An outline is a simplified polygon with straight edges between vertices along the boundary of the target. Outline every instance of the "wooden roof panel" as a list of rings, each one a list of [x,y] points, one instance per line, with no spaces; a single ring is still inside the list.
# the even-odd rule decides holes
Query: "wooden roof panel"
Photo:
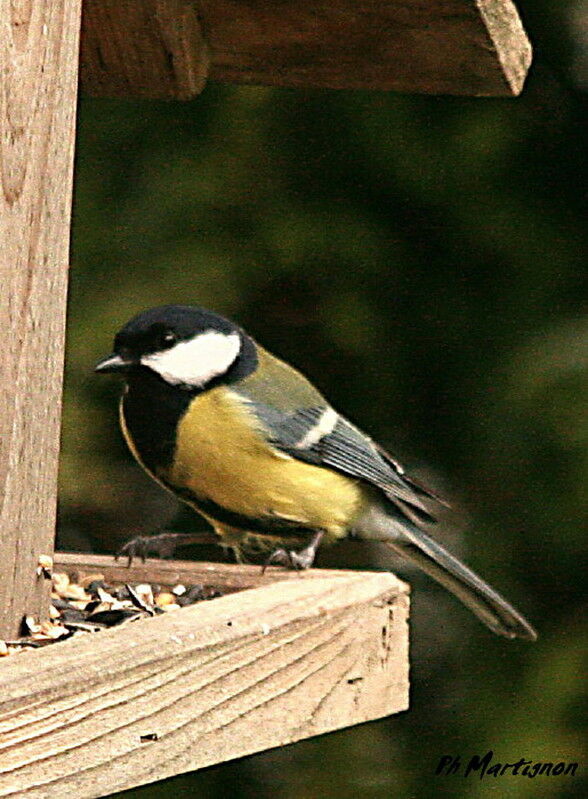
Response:
[[[248,84],[345,89],[361,88],[424,93],[472,95],[512,95],[520,93],[531,59],[531,48],[512,0],[297,0],[85,0],[82,33],[81,71],[82,87],[88,94],[113,96],[190,97],[201,91],[207,74],[213,80]]]

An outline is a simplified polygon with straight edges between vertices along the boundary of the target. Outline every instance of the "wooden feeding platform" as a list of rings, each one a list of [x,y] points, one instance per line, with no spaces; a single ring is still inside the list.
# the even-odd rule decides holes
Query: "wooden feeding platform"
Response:
[[[0,3],[0,321],[3,337],[0,395],[0,639],[17,637],[25,617],[48,618],[49,584],[38,567],[53,555],[77,89],[95,96],[188,99],[200,93],[208,80],[309,88],[386,90],[480,96],[512,96],[520,93],[531,59],[531,48],[512,0],[123,0],[33,0]],[[263,577],[258,569],[174,562],[123,569],[104,559],[58,554],[55,567],[74,571],[97,570],[124,582],[149,580],[203,582],[230,592],[215,600],[0,660],[0,796],[94,797],[407,708],[407,588],[390,574],[317,571],[293,576],[272,568]]]
[[[301,575],[271,567],[263,576],[259,567],[185,562],[164,562],[127,568],[106,557],[57,553],[55,568],[82,576],[99,572],[111,583],[147,580],[163,585],[202,583],[229,594],[162,615],[4,658],[0,663],[0,796],[84,798],[104,795],[407,709],[408,705],[408,598],[406,585],[389,573],[312,570]]]

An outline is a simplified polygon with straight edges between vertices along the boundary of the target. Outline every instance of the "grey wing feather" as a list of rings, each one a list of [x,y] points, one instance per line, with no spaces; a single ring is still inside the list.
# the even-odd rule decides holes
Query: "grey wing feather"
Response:
[[[250,400],[251,406],[268,432],[271,444],[281,451],[300,460],[334,469],[354,478],[365,481],[380,490],[412,521],[418,523],[430,523],[435,521],[422,497],[439,501],[437,497],[425,488],[405,476],[403,468],[386,453],[382,454],[368,437],[346,420],[339,416],[332,430],[308,446],[300,447],[301,443],[318,424],[328,407],[327,405],[304,408],[289,414],[272,407]]]
[[[286,413],[268,405],[257,403],[251,403],[257,416],[268,430],[272,444],[282,451],[298,456],[302,459],[315,463],[319,463],[318,455],[310,450],[297,449],[296,446],[313,427],[317,424],[325,410],[324,406],[318,406],[302,409],[293,413]]]
[[[319,441],[317,445],[321,456],[321,462],[353,477],[365,480],[380,489],[408,518],[417,523],[431,523],[435,521],[423,499],[424,496],[431,498],[433,494],[417,491],[398,463],[382,457],[376,445],[364,434],[344,419],[339,420],[333,432]]]

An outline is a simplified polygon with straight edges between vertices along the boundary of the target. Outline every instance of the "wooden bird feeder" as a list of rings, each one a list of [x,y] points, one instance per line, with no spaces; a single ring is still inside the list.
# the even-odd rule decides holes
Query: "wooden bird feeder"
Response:
[[[186,99],[198,94],[208,80],[277,86],[370,89],[483,96],[513,96],[521,91],[532,52],[512,0],[185,0],[0,0],[0,234],[2,357],[0,422],[0,639],[17,636],[24,616],[44,617],[49,607],[49,584],[38,571],[39,556],[53,554],[78,70],[82,92],[96,96]],[[299,576],[272,569],[264,576],[249,567],[172,563],[123,570],[108,559],[56,554],[57,568],[83,573],[95,569],[123,582],[156,579],[165,586],[178,579],[234,588],[234,593],[130,626],[71,640],[28,654],[0,659],[0,796],[92,798],[397,711],[408,707],[407,589],[392,574],[315,571]]]
[[[234,593],[160,616],[7,658],[0,669],[0,796],[67,797],[72,799],[101,796],[406,709],[408,705],[407,587],[390,574],[312,570],[301,577],[274,569],[264,578],[257,567],[165,562],[148,568],[115,567],[109,557],[57,555],[58,569],[104,573],[109,580],[150,579],[163,584],[198,581],[229,589]]]

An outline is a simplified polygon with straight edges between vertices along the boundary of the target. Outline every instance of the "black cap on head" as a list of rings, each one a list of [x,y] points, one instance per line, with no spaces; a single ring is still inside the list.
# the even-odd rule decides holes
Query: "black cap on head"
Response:
[[[225,334],[240,333],[239,327],[227,319],[206,309],[195,306],[171,305],[163,305],[141,312],[126,323],[116,335],[114,343],[114,351],[120,354],[124,352],[136,357],[168,348],[178,341],[188,340],[205,331],[212,330]]]

